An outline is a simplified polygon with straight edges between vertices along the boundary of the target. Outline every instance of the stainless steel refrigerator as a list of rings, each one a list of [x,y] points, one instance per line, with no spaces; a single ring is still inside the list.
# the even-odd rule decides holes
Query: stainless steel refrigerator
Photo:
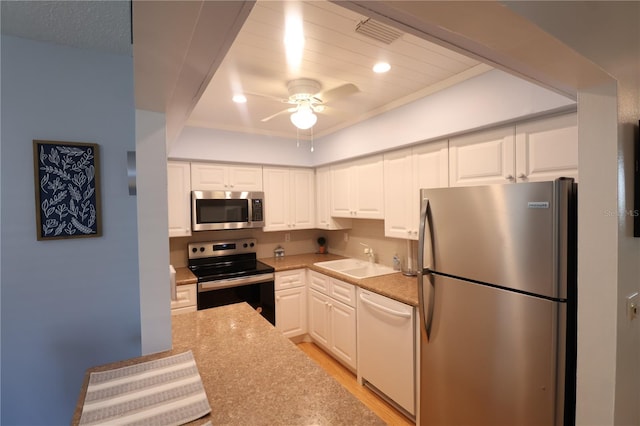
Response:
[[[576,212],[577,186],[572,179],[562,178],[555,181],[421,190],[420,240],[418,258],[421,336],[420,357],[420,425],[569,425],[575,423],[576,277]]]

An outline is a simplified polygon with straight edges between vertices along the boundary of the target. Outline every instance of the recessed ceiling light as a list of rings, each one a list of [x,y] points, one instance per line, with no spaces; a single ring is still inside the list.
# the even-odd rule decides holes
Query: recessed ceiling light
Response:
[[[384,73],[389,71],[391,67],[389,63],[383,62],[378,62],[380,63],[376,63],[373,67],[373,71],[376,73]]]
[[[233,96],[232,100],[236,103],[246,103],[247,101],[247,97],[241,94],[237,94]]]

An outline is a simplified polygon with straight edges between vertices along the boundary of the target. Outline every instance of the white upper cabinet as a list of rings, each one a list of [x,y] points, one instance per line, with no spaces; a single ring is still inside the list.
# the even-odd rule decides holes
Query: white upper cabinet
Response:
[[[558,177],[574,177],[577,181],[578,173],[578,147],[577,114],[567,114],[524,123],[516,125],[516,178],[520,181],[545,181],[552,180]]]
[[[384,219],[383,171],[383,155],[376,155],[362,159],[334,166],[331,170],[331,215],[335,217],[374,219]]]
[[[548,181],[562,176],[577,178],[578,164],[578,145],[576,113],[544,118],[511,126],[479,132],[450,139],[450,186],[458,186],[535,181]]]
[[[190,164],[187,162],[177,162],[169,161],[167,164],[167,184],[168,212],[169,237],[174,237],[191,236],[190,184]]]
[[[265,221],[264,231],[275,231],[305,229],[315,228],[315,178],[313,169],[264,167]]]
[[[515,170],[515,131],[513,126],[509,126],[456,137],[449,140],[449,186],[464,186],[514,182]]]
[[[334,218],[331,214],[331,187],[330,183],[331,175],[331,171],[330,167],[324,167],[316,169],[316,228],[321,229],[330,230],[347,229],[352,227],[352,223],[351,219],[343,218]]]
[[[384,154],[384,192],[385,236],[389,237],[418,240],[419,213],[420,203],[418,191],[422,188],[448,187],[448,141],[438,141],[403,150],[395,151]]]
[[[192,190],[213,190],[236,191],[263,191],[262,170],[262,166],[220,164],[212,163],[191,163],[191,184]]]

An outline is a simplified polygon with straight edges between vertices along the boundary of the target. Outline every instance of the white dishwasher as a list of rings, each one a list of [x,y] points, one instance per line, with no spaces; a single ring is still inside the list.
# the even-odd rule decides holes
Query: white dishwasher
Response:
[[[368,385],[394,402],[411,415],[415,417],[415,330],[414,311],[413,307],[370,291],[358,288],[357,327],[358,380],[362,384]]]

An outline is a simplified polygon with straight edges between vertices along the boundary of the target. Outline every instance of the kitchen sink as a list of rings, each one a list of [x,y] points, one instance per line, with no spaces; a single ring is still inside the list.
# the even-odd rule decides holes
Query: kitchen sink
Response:
[[[346,258],[337,260],[320,262],[314,263],[314,265],[320,267],[357,279],[365,278],[389,274],[397,272],[390,267],[353,258]]]

